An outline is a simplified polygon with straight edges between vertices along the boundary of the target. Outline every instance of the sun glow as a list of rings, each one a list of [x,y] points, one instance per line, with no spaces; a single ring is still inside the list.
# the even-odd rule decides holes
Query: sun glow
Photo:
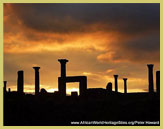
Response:
[[[24,85],[24,91],[25,93],[29,93],[33,94],[34,92],[34,85]],[[40,89],[44,88],[48,93],[55,93],[53,92],[58,91],[58,89],[56,88],[51,88],[50,86],[40,85]],[[79,89],[77,88],[72,88],[74,87],[70,88],[67,88],[66,91],[67,95],[71,95],[71,92],[78,92],[78,96],[79,94]],[[11,85],[13,86],[9,86],[6,88],[10,88],[11,91],[17,91],[17,86]]]

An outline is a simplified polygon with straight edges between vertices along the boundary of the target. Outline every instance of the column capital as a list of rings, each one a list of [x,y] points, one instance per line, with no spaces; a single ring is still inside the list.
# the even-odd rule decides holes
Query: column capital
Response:
[[[148,68],[153,68],[154,64],[147,64]]]
[[[123,78],[124,81],[128,80],[126,79],[128,78]]]
[[[23,70],[19,70],[18,73],[25,72]]]
[[[34,67],[32,68],[36,71],[39,71],[40,67]]]
[[[66,59],[59,59],[57,60],[61,63],[67,63],[69,61]]]
[[[160,73],[160,71],[156,71],[156,73]]]
[[[118,75],[112,75],[116,78],[118,78]]]

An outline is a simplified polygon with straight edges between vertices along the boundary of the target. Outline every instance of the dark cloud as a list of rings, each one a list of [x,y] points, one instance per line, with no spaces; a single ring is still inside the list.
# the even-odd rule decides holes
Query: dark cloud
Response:
[[[160,38],[159,34],[155,35],[157,34],[153,34],[151,35],[147,35],[136,39],[131,41],[128,41],[125,45],[124,43],[124,47],[130,51],[130,50],[134,49],[136,51],[149,52],[153,53],[151,52],[157,52],[155,51],[159,52],[160,48]]]
[[[160,61],[160,37],[159,33],[150,33],[148,34],[144,34],[130,38],[130,39],[124,41],[120,41],[120,42],[114,44],[114,43],[109,46],[108,47],[112,48],[110,49],[104,53],[98,56],[98,59],[107,62],[113,61],[118,62],[126,62],[143,63],[159,63]]]
[[[24,41],[29,41],[28,45],[32,44],[36,45],[39,44],[39,41],[45,42],[45,44],[49,43],[49,45],[54,43],[63,44],[67,43],[66,40],[70,43],[75,39],[75,35],[71,35],[71,38],[69,33],[85,32],[102,31],[106,31],[111,33],[115,31],[120,32],[119,34],[124,36],[117,37],[118,41],[112,41],[112,44],[106,42],[109,51],[105,51],[105,54],[101,55],[100,56],[102,60],[108,60],[112,59],[114,61],[120,60],[121,61],[125,60],[133,62],[160,62],[160,55],[159,57],[160,50],[160,4],[9,4],[11,10],[14,15],[22,25],[33,30],[34,31],[27,30],[22,30],[22,33],[20,27],[19,30],[22,37]],[[63,36],[50,36],[43,33],[48,32],[52,35],[54,33],[63,33],[69,35],[67,39]],[[6,25],[5,29],[9,29]],[[108,58],[110,54],[112,58]],[[93,40],[96,40],[95,36]],[[34,41],[31,44],[30,41]],[[6,4],[6,9],[8,4]],[[12,30],[14,34],[16,33]],[[12,41],[12,46],[14,41]],[[35,31],[39,33],[35,33]]]
[[[124,57],[122,58],[127,59],[132,62],[132,61],[135,62],[143,62],[147,63],[152,62],[160,62],[160,36],[155,34],[154,36],[154,34],[150,35],[151,34],[137,38],[133,40],[133,39],[125,43],[123,43],[120,45],[121,49],[120,48],[118,49],[122,51],[118,51],[122,53],[121,54],[122,56],[124,52]]]
[[[61,33],[76,32],[80,32],[100,30],[109,31],[119,31],[124,32],[129,34],[133,33],[142,32],[150,30],[159,30],[160,26],[160,4],[11,4],[12,8],[15,13],[16,17],[18,17],[24,25],[28,27],[38,31],[49,32],[57,32]],[[92,30],[88,28],[94,24],[102,24],[105,26],[98,26]]]

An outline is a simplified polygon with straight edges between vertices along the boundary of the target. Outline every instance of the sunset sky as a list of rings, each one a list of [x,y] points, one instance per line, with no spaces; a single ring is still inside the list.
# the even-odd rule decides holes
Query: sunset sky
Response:
[[[4,4],[4,80],[8,81],[7,87],[12,90],[16,90],[17,80],[17,70],[24,70],[25,88],[26,92],[34,92],[34,73],[33,66],[40,66],[40,80],[41,88],[44,88],[48,91],[52,92],[58,89],[58,82],[57,80],[60,75],[60,64],[58,61],[59,58],[65,58],[69,60],[67,64],[67,76],[82,76],[87,76],[88,82],[88,88],[106,88],[107,82],[112,82],[114,87],[114,81],[113,74],[119,74],[119,91],[123,91],[123,82],[122,78],[127,77],[128,79],[128,92],[134,92],[147,91],[148,87],[148,74],[147,63],[154,63],[154,80],[155,78],[155,72],[160,69],[160,4]],[[68,91],[78,89],[78,83],[72,83],[67,85]]]

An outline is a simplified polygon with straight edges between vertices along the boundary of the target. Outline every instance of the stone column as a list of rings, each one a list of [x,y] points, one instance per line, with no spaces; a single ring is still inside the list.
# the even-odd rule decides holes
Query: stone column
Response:
[[[127,91],[127,78],[123,78],[124,82],[124,92],[126,95]]]
[[[8,90],[9,94],[11,91],[11,89],[9,87]]]
[[[114,75],[115,83],[115,91],[117,94],[118,90],[118,75]]]
[[[40,88],[39,75],[39,71],[40,67],[33,67],[33,68],[35,71],[35,95],[38,95],[39,93]]]
[[[156,90],[157,94],[160,94],[160,71],[156,71]]]
[[[153,66],[155,65],[151,64],[149,64],[147,65],[148,69],[148,74],[149,88],[149,93],[153,93],[154,92],[154,88],[153,84],[154,86],[153,81]]]
[[[66,96],[66,78],[60,77],[58,77],[58,89],[60,96]]]
[[[61,75],[60,76],[62,77],[58,77],[58,86],[59,94],[62,96],[66,96],[66,63],[69,61],[66,59],[58,59],[59,63],[60,61],[61,67]]]
[[[5,93],[8,91],[6,89],[7,85],[7,81],[4,81],[4,88],[3,86],[4,90],[4,94]]]
[[[66,59],[58,59],[59,63],[60,61],[61,67],[61,77],[66,77],[66,63],[69,61]]]
[[[24,92],[24,71],[18,71],[18,75],[17,84],[17,92],[22,93]]]
[[[79,83],[79,92],[80,96],[85,96],[87,89],[87,77],[86,76],[82,76]]]

